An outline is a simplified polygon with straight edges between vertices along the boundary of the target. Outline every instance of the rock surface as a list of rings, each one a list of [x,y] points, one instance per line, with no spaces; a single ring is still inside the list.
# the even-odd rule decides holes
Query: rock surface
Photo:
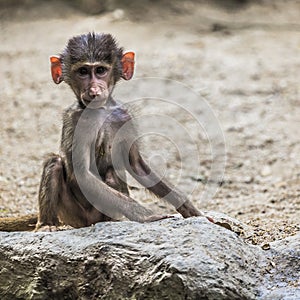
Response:
[[[131,222],[100,223],[92,227],[51,233],[6,233],[0,232],[0,299],[7,299],[299,299],[300,292],[296,284],[299,271],[299,236],[271,244],[270,250],[265,251],[258,247],[247,244],[233,232],[222,227],[213,224],[202,218],[179,219],[175,218],[147,224]]]

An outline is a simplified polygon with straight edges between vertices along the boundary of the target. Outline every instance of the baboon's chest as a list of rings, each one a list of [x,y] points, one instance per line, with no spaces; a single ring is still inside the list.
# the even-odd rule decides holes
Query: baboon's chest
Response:
[[[116,125],[111,123],[109,124],[104,124],[100,130],[98,136],[95,149],[95,153],[97,166],[99,172],[104,174],[108,168],[114,168],[115,163],[120,160],[121,144],[117,135]]]

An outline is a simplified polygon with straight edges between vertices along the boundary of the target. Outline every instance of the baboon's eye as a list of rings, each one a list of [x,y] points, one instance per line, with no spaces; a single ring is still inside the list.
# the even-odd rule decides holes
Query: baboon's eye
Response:
[[[84,76],[88,74],[88,69],[85,67],[80,67],[78,70],[79,75]]]
[[[103,75],[107,72],[107,68],[102,66],[98,67],[96,69],[96,74],[99,75]]]

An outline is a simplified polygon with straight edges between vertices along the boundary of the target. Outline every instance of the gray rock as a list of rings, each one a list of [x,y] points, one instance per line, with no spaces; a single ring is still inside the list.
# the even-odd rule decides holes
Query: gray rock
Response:
[[[276,290],[276,284],[281,281],[274,277],[266,277],[263,271],[269,265],[269,261],[278,259],[288,269],[288,263],[281,255],[287,256],[287,248],[280,244],[272,245],[270,251],[264,251],[258,247],[248,245],[233,232],[222,227],[214,225],[203,218],[191,218],[189,219],[168,219],[153,223],[143,224],[132,222],[120,222],[100,223],[93,227],[50,233],[4,233],[0,232],[0,299],[152,299],[269,299],[268,286],[275,287],[272,291]],[[288,277],[288,270],[283,275]],[[296,261],[291,265],[297,267]]]
[[[300,235],[296,235],[270,244],[270,251],[266,252],[268,266],[264,268],[265,290],[261,299],[268,300],[277,300],[281,299],[290,300],[300,300]]]

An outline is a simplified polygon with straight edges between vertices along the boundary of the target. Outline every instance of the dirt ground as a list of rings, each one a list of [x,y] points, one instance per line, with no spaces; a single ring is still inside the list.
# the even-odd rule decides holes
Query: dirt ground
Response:
[[[265,243],[292,235],[299,231],[300,187],[300,145],[299,140],[300,90],[299,86],[300,70],[300,1],[251,1],[241,6],[225,7],[221,4],[208,4],[204,1],[187,1],[176,3],[171,7],[153,2],[146,11],[141,7],[123,7],[98,15],[87,15],[73,8],[49,1],[35,6],[4,8],[0,10],[0,22],[1,44],[0,48],[1,108],[0,131],[1,135],[0,196],[0,216],[15,216],[37,212],[37,192],[45,153],[58,151],[61,125],[60,119],[61,111],[75,100],[67,85],[55,86],[51,79],[48,59],[50,55],[59,53],[63,48],[67,39],[73,35],[92,31],[113,33],[124,48],[136,50],[137,58],[136,78],[151,77],[169,78],[184,83],[207,100],[220,123],[226,143],[226,166],[224,178],[213,199],[200,199],[209,175],[212,161],[208,139],[202,129],[193,133],[193,120],[181,110],[159,109],[161,113],[178,119],[198,138],[195,143],[199,146],[200,165],[189,158],[190,141],[186,142],[186,154],[180,156],[172,147],[169,140],[160,136],[145,137],[146,152],[151,150],[151,155],[165,154],[169,180],[174,181],[181,173],[182,179],[180,186],[201,210],[223,212],[253,227],[254,235],[250,237],[250,242],[257,244]],[[139,188],[133,190],[134,197],[155,210],[173,211],[168,207]],[[173,141],[186,141],[180,130],[172,130]],[[142,110],[155,111],[155,106],[148,102]],[[193,115],[202,115],[195,99]],[[153,86],[145,89],[145,95],[151,98]],[[162,120],[160,126],[167,127]],[[135,97],[132,92],[127,97]],[[197,185],[191,193],[191,187]]]

